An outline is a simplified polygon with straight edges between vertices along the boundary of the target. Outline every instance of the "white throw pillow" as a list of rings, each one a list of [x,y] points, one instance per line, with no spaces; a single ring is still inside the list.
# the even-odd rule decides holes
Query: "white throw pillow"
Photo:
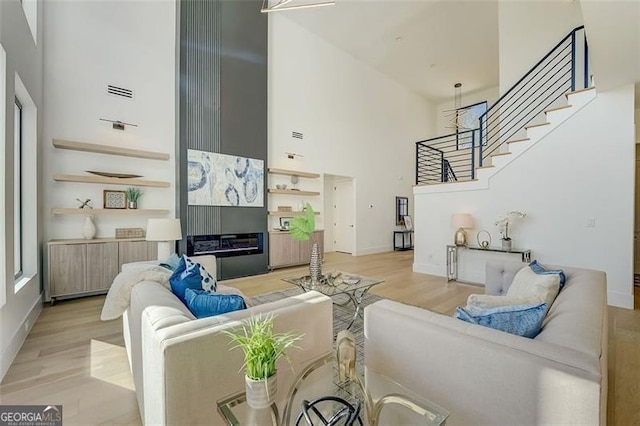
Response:
[[[537,296],[531,297],[512,297],[500,295],[470,294],[468,298],[467,303],[467,309],[478,310],[483,310],[507,306],[526,305],[532,305],[541,302]]]
[[[536,274],[528,265],[519,271],[515,276],[512,283],[507,292],[506,296],[531,299],[537,298],[539,302],[545,302],[547,305],[547,309],[549,309],[559,292],[559,285],[560,279],[558,274]]]

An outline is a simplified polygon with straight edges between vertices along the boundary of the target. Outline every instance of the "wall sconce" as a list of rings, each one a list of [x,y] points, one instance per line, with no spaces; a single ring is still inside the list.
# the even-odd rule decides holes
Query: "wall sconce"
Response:
[[[112,120],[101,118],[98,120],[112,123],[112,128],[116,130],[120,130],[124,131],[125,130],[125,126],[138,127],[138,125],[136,124],[128,123],[117,120]]]
[[[286,152],[288,160],[289,159],[295,159],[295,157],[299,157],[301,158],[304,156],[296,153]]]

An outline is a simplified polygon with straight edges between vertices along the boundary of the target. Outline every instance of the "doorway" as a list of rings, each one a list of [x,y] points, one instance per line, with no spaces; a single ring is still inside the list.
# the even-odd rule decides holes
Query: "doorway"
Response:
[[[354,179],[350,177],[330,175],[325,175],[325,209],[326,213],[325,240],[325,251],[333,251],[351,254],[355,253],[356,232],[355,221],[355,183]]]
[[[634,286],[640,286],[640,240],[639,242],[640,234],[640,145],[636,144],[635,180],[634,228]]]

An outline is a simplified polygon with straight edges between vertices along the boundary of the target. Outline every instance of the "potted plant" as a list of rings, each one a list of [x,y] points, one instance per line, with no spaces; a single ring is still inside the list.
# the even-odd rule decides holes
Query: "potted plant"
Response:
[[[322,275],[321,266],[321,262],[318,243],[313,240],[313,237],[315,229],[315,213],[312,207],[308,202],[304,209],[304,216],[300,216],[292,218],[289,223],[289,229],[292,238],[302,241],[312,240],[312,246],[309,270],[312,283],[319,281]]]
[[[142,195],[142,193],[139,188],[134,187],[130,187],[126,189],[126,194],[128,202],[128,208],[131,209],[137,209],[137,204],[138,200]]]
[[[499,229],[499,231],[502,235],[502,248],[505,250],[512,250],[512,240],[509,236],[509,225],[513,223],[515,220],[524,218],[527,214],[517,211],[511,211],[496,221],[495,224]]]
[[[269,407],[274,400],[277,390],[276,362],[281,356],[290,361],[285,350],[295,347],[294,343],[302,338],[302,335],[298,335],[291,332],[285,333],[274,333],[274,316],[269,314],[264,317],[260,315],[250,317],[238,332],[224,331],[236,344],[230,350],[241,348],[244,353],[245,382],[247,403],[253,408],[259,409]]]

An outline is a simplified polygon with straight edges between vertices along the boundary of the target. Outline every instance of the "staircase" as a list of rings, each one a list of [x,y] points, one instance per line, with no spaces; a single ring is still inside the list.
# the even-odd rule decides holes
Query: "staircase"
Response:
[[[422,141],[416,143],[416,185],[433,187],[428,192],[450,191],[453,183],[459,191],[487,188],[489,179],[550,133],[594,99],[596,94],[588,68],[588,48],[583,26],[573,30],[479,117],[477,128],[463,131]]]

